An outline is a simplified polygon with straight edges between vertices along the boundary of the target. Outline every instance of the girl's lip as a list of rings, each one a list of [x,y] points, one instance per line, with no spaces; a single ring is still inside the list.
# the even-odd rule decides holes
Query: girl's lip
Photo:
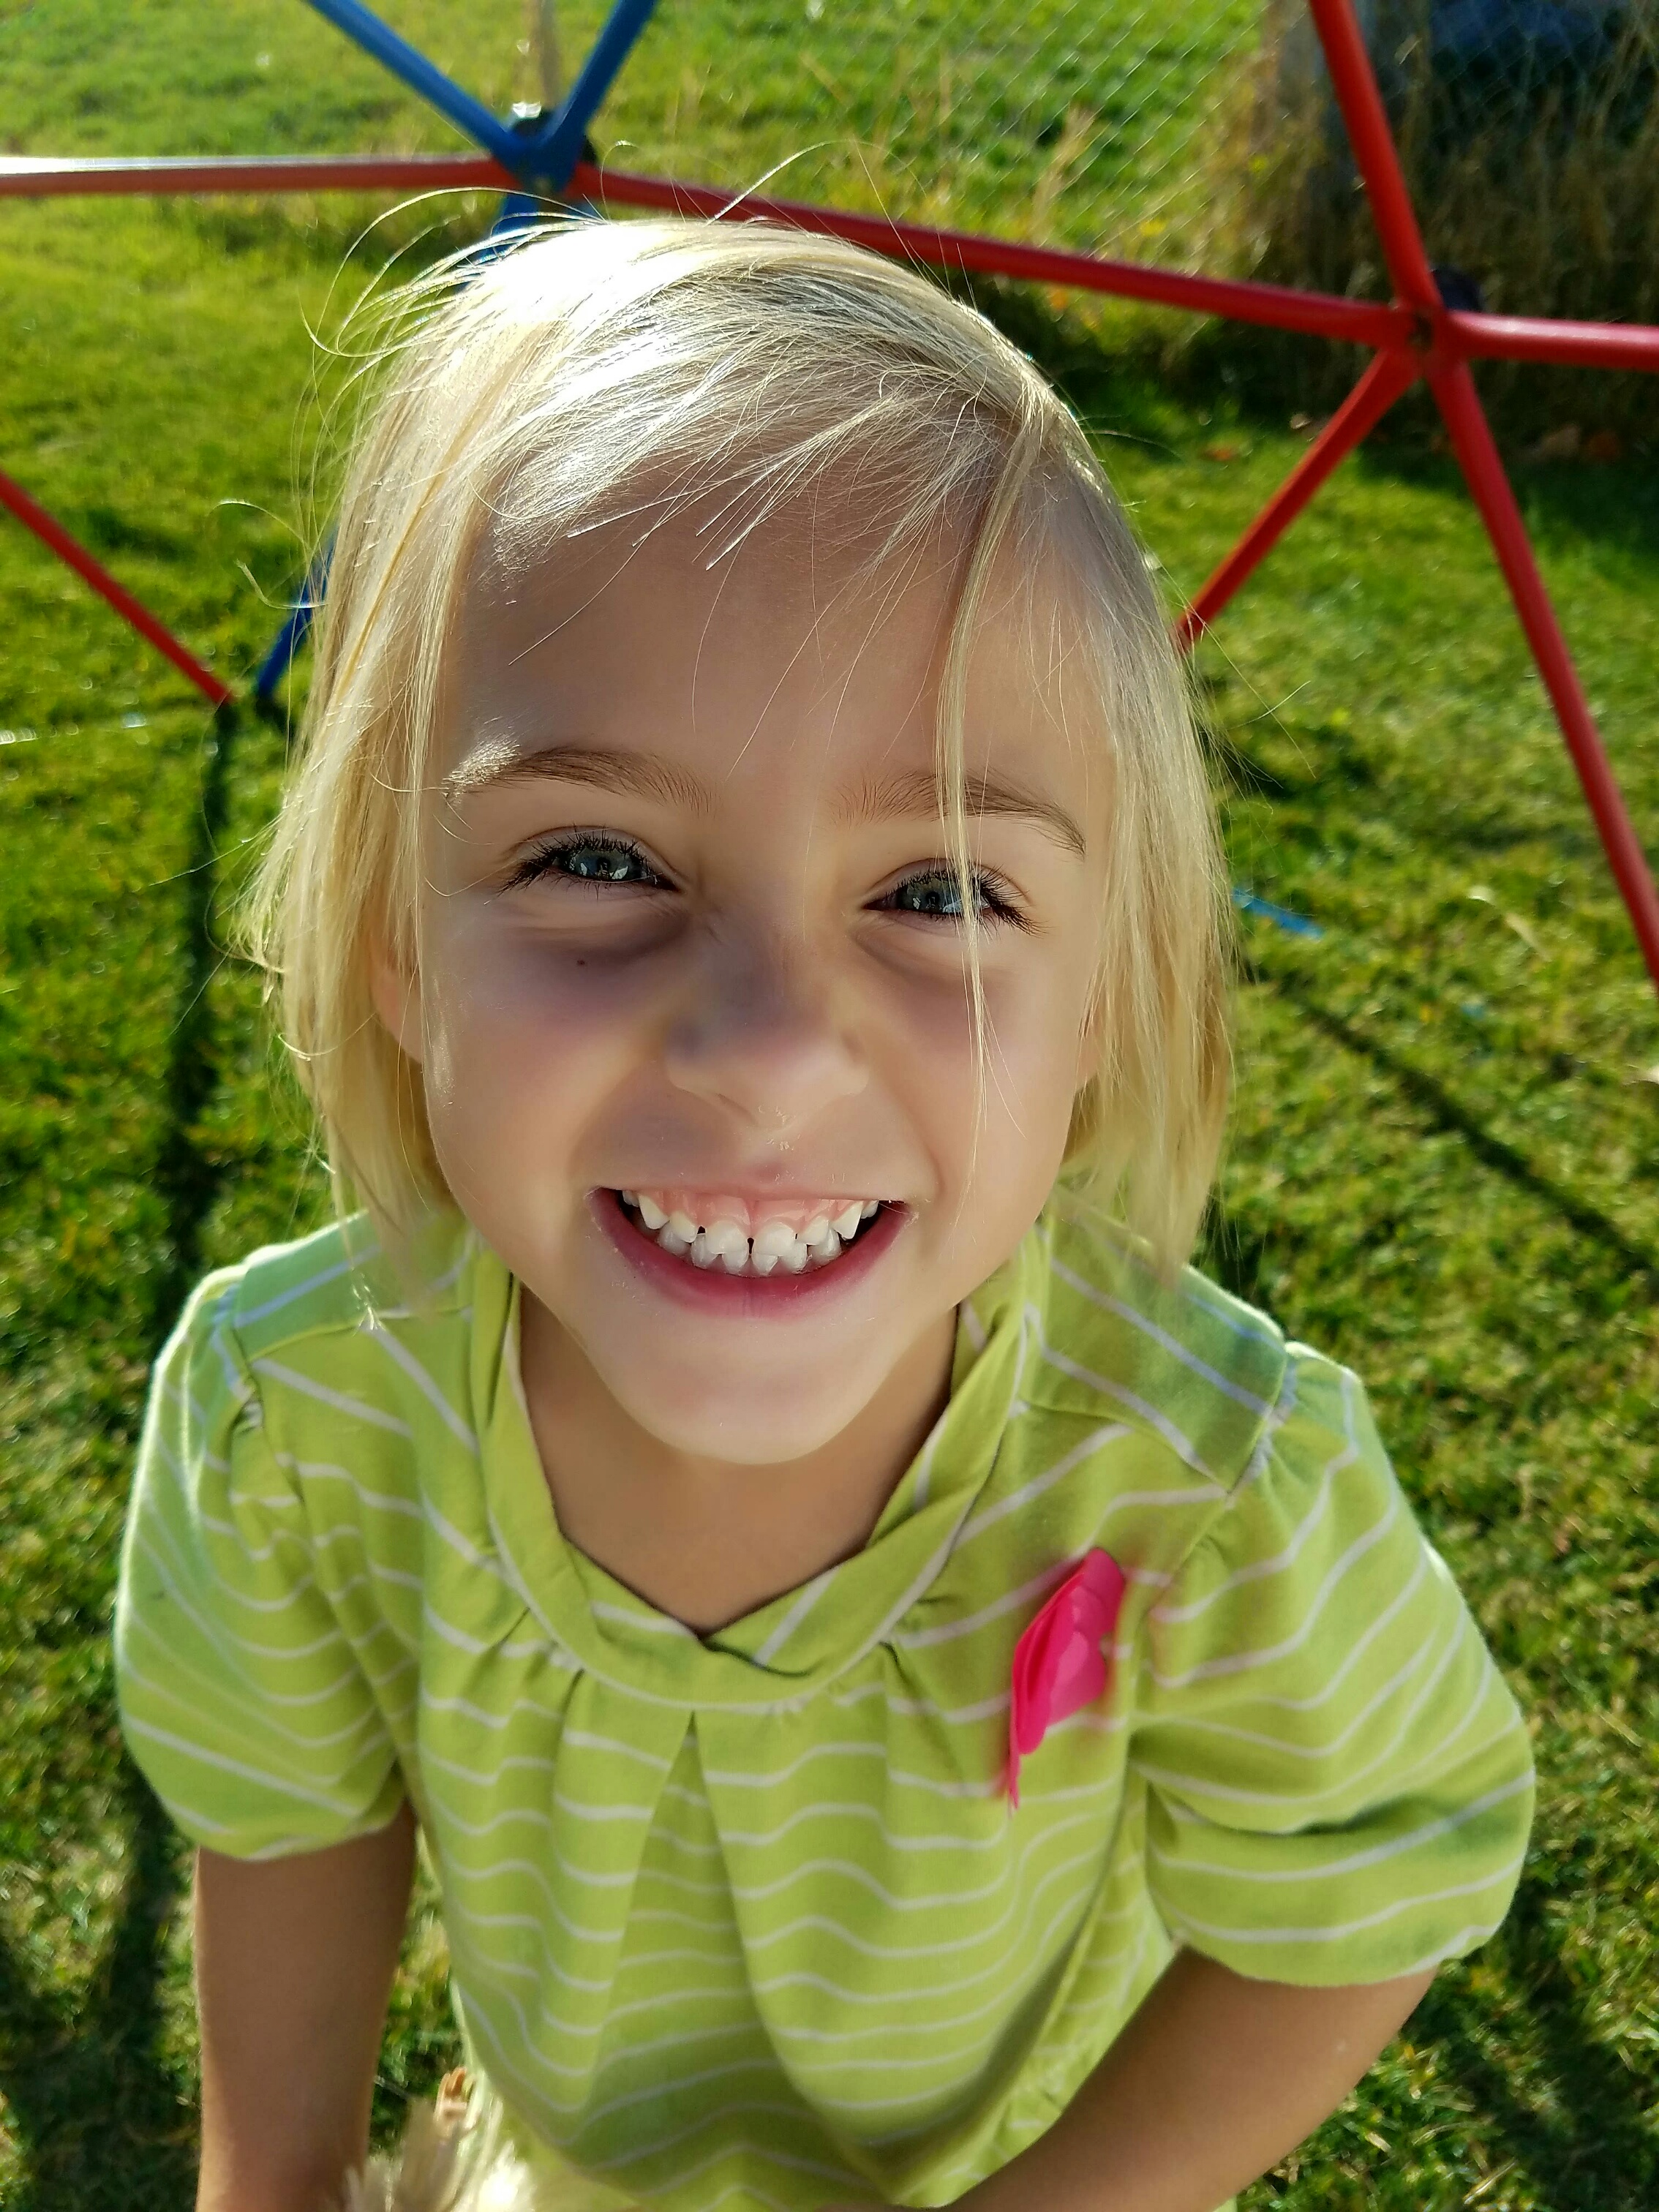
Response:
[[[652,1285],[695,1310],[734,1316],[778,1316],[833,1296],[838,1285],[851,1287],[863,1279],[911,1218],[908,1207],[888,1202],[850,1247],[830,1265],[787,1275],[781,1269],[766,1277],[730,1275],[720,1265],[702,1269],[665,1252],[633,1224],[614,1190],[600,1188],[589,1193],[589,1208],[597,1224],[623,1259]]]

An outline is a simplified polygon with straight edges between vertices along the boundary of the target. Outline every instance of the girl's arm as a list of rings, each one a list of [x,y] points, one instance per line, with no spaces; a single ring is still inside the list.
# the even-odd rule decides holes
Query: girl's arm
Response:
[[[345,2172],[366,2159],[369,2109],[386,2004],[405,1922],[413,1869],[415,1823],[406,1805],[385,1829],[345,1844],[282,1860],[248,1863],[202,1850],[198,1854],[195,1899],[196,1968],[202,2059],[202,2151],[197,2212],[319,2212],[340,2200]]]
[[[1382,1983],[1313,1989],[1247,1978],[1195,1952],[1181,1950],[1061,2118],[1040,2141],[958,2202],[975,2212],[1210,2212],[1274,2165],[1330,2115],[1413,2010],[1434,1977],[1430,1971]]]

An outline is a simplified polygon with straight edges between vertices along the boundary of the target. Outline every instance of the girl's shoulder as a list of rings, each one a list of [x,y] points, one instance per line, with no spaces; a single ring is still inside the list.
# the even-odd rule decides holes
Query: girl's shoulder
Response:
[[[116,1674],[127,1737],[153,1785],[193,1839],[235,1856],[276,1856],[333,1844],[385,1826],[404,1793],[393,1739],[401,1714],[379,1695],[414,1666],[423,1611],[424,1498],[463,1453],[453,1404],[467,1376],[460,1282],[426,1288],[420,1321],[358,1219],[252,1255],[199,1284],[154,1371],[123,1548],[115,1619]]]
[[[186,1404],[208,1449],[218,1449],[234,1431],[250,1427],[295,1431],[337,1425],[343,1411],[386,1437],[428,1427],[442,1403],[464,1400],[470,1388],[477,1241],[462,1221],[434,1218],[402,1252],[390,1255],[378,1244],[366,1217],[358,1213],[294,1241],[259,1248],[239,1262],[216,1270],[198,1284],[156,1364],[151,1391],[153,1419],[172,1404]]]
[[[1363,1382],[1336,1358],[1288,1337],[1273,1320],[1192,1269],[1169,1281],[1147,1267],[1132,1238],[1109,1224],[1059,1218],[1041,1226],[1041,1266],[1028,1274],[1027,1349],[1020,1396],[1048,1416],[1022,1454],[1058,1465],[1057,1448],[1067,1444],[1079,1457],[1071,1549],[1085,1549],[1090,1515],[1114,1533],[1098,1539],[1139,1566],[1141,1580],[1178,1591],[1152,1616],[1164,1638],[1191,1616],[1193,1638],[1221,1639],[1186,1664],[1209,1666],[1231,1635],[1249,1639],[1268,1596],[1289,1614],[1305,1607],[1376,1547],[1370,1574],[1399,1573],[1381,1600],[1389,1604],[1407,1584],[1426,1604],[1431,1553],[1377,1428]],[[1243,1594],[1238,1619],[1231,1621],[1215,1594],[1236,1589]],[[1031,1477],[1012,1468],[1006,1478],[1018,1487]],[[1435,1562],[1431,1579],[1443,1583],[1446,1571]]]
[[[1335,1364],[1303,1346],[1292,1345],[1275,1321],[1190,1267],[1171,1279],[1155,1271],[1131,1233],[1097,1217],[1055,1210],[1040,1224],[1033,1266],[1027,1271],[1025,1324],[1032,1340],[1021,1396],[1051,1413],[1094,1419],[1114,1416],[1228,1492],[1237,1486],[1295,1407],[1340,1373]]]
[[[468,1302],[466,1276],[477,1249],[477,1238],[459,1217],[436,1216],[398,1254],[389,1254],[378,1242],[367,1216],[360,1212],[332,1222],[302,1237],[258,1248],[242,1260],[213,1271],[196,1286],[175,1332],[175,1340],[215,1328],[229,1331],[248,1357],[270,1357],[309,1338],[357,1335],[368,1328],[410,1321],[440,1324],[464,1316]]]

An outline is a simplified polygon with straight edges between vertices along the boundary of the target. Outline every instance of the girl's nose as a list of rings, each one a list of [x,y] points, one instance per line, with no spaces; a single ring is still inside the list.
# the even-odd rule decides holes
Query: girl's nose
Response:
[[[700,974],[696,1004],[684,1011],[671,1029],[665,1054],[668,1078],[676,1087],[725,1109],[757,1129],[778,1136],[803,1128],[828,1107],[863,1090],[869,1071],[835,1016],[829,979],[810,974],[804,959],[724,946],[713,949],[710,964]]]

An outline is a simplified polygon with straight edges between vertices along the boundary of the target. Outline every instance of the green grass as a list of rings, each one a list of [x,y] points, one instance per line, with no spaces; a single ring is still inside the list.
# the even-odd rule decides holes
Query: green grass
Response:
[[[1347,467],[1225,619],[1201,671],[1237,879],[1322,925],[1317,943],[1245,921],[1238,1106],[1212,1249],[1219,1272],[1366,1375],[1412,1496],[1468,1593],[1531,1718],[1544,1786],[1538,1831],[1516,1911],[1498,1939],[1442,1978],[1403,2039],[1312,2144],[1246,2199],[1251,2210],[1638,2212],[1659,2201],[1659,2014],[1650,1932],[1659,1917],[1659,1017],[1491,560],[1449,465],[1405,433]],[[313,1219],[324,1200],[297,1112],[270,1077],[253,985],[219,950],[224,904],[279,788],[282,734],[245,715],[215,730],[178,679],[17,529],[0,522],[0,2205],[7,2212],[173,2212],[189,2203],[194,2085],[180,1851],[118,1753],[106,1649],[114,1551],[148,1361],[196,1272]],[[19,476],[222,670],[240,674],[263,648],[296,564],[313,361],[306,321],[324,313],[361,209],[64,204],[0,208],[0,466]],[[290,0],[0,3],[0,129],[27,151],[442,144],[447,135]],[[1189,367],[1180,393],[1027,303],[999,311],[1067,380],[1176,591],[1192,587],[1301,447],[1279,421],[1242,413],[1252,340]],[[740,182],[790,149],[823,106],[788,79],[796,40],[876,100],[881,81],[846,15],[669,0],[606,124],[647,159]],[[1659,819],[1652,674],[1659,630],[1659,476],[1563,467],[1519,471],[1521,495],[1638,823]],[[494,103],[526,92],[517,1],[412,0],[397,14]],[[413,1931],[383,2066],[382,2128],[451,2051],[441,1946],[426,1916]],[[1048,157],[1035,144],[953,204],[1019,231]]]

